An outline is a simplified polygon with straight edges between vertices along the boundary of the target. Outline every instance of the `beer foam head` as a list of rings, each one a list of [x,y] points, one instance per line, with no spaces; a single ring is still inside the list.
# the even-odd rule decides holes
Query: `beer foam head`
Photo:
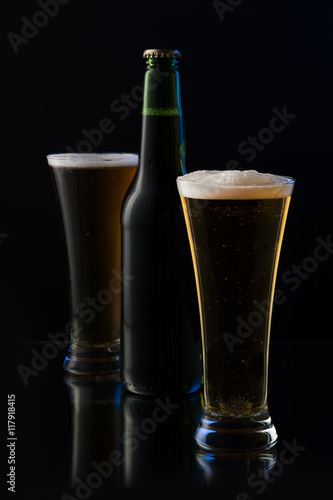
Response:
[[[180,195],[188,198],[205,199],[257,199],[280,198],[291,196],[295,180],[289,177],[275,175],[267,173],[260,173],[254,170],[239,171],[235,170],[231,171],[205,170],[199,170],[177,178],[177,182],[178,190]]]
[[[47,156],[48,164],[53,167],[70,168],[108,167],[113,167],[134,166],[138,165],[138,155],[129,153],[66,153],[62,154],[52,154]]]

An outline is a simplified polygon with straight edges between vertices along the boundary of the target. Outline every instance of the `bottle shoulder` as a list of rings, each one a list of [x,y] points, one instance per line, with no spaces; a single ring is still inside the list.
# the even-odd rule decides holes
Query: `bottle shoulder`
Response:
[[[163,186],[160,186],[156,189],[151,189],[143,187],[135,190],[129,194],[124,203],[122,213],[122,221],[124,225],[130,224],[134,223],[138,225],[142,225],[155,226],[159,224],[165,225],[175,221],[177,211],[181,206],[180,199],[177,190],[171,190],[163,188]]]

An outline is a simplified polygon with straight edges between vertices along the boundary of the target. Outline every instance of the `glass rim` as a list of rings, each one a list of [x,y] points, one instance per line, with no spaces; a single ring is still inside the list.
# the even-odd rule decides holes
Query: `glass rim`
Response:
[[[56,167],[70,167],[74,168],[100,167],[119,167],[134,166],[138,165],[139,156],[135,153],[116,152],[114,153],[64,153],[50,154],[46,156],[49,166]]]

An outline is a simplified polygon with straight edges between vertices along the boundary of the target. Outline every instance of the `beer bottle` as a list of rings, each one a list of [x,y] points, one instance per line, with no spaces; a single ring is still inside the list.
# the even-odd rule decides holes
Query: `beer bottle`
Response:
[[[144,96],[142,114],[142,130],[139,167],[133,186],[125,201],[122,214],[123,250],[123,322],[121,368],[124,387],[137,394],[185,394],[194,392],[200,387],[202,375],[201,360],[201,346],[198,313],[190,251],[175,178],[186,173],[184,133],[178,66],[180,55],[179,51],[166,49],[145,50],[143,55],[147,63],[144,84]]]

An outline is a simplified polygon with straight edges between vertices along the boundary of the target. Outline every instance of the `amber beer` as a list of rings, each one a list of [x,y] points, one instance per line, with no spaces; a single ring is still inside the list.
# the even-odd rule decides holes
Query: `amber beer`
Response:
[[[66,247],[70,287],[71,315],[71,340],[69,352],[64,364],[65,370],[74,373],[97,373],[119,369],[121,317],[121,296],[123,281],[121,270],[121,209],[124,197],[137,169],[138,159],[137,155],[125,154],[71,154],[49,155],[48,159],[60,209]]]
[[[249,419],[254,416],[268,419],[267,397],[268,353],[272,308],[276,276],[283,235],[294,182],[291,178],[259,173],[255,171],[199,171],[177,179],[178,187],[185,216],[195,272],[200,311],[204,358],[204,375],[205,415],[197,434],[197,441],[203,446],[209,448],[208,427],[212,429],[213,422],[220,419],[231,419],[237,427],[237,419]],[[218,444],[214,436],[215,447],[225,447],[225,442]],[[247,448],[249,442],[240,444]],[[271,443],[274,434],[271,427]],[[234,447],[229,439],[229,446]]]

